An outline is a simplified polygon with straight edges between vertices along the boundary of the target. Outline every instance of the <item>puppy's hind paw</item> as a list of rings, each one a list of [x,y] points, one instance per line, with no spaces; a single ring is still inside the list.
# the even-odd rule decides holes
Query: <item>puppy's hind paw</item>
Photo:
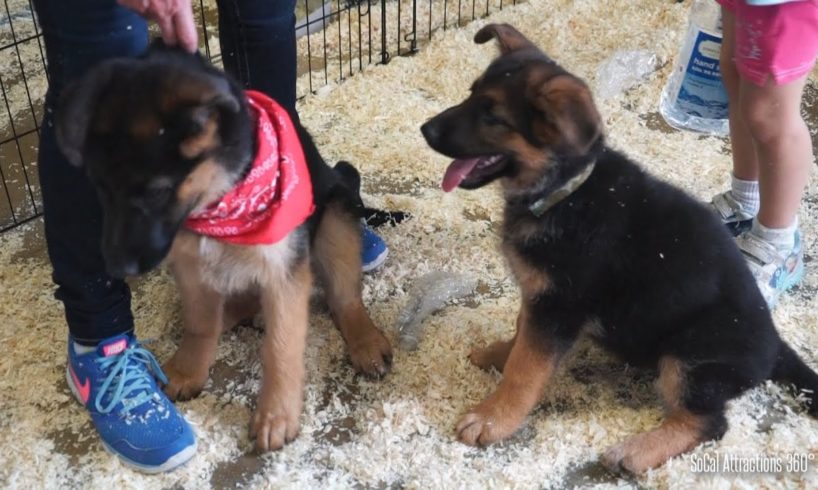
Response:
[[[660,465],[663,461],[658,462],[653,460],[649,450],[644,446],[646,437],[642,434],[636,434],[622,442],[609,448],[601,457],[601,462],[603,466],[613,473],[619,475],[641,475],[653,467]]]
[[[621,444],[608,448],[600,458],[600,462],[607,470],[616,475],[620,475],[629,472],[623,465],[624,454],[622,444]]]

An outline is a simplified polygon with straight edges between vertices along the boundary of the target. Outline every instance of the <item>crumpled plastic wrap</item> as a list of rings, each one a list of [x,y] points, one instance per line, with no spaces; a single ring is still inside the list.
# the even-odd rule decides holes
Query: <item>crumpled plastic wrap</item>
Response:
[[[657,55],[649,50],[617,50],[612,55],[599,65],[597,73],[597,96],[604,99],[613,97],[628,90],[640,82],[657,69]]]
[[[473,293],[477,285],[477,279],[461,274],[443,271],[434,271],[418,278],[409,290],[407,302],[398,319],[397,326],[400,348],[410,351],[416,350],[423,336],[423,322],[428,316],[442,308],[452,300],[463,298]]]

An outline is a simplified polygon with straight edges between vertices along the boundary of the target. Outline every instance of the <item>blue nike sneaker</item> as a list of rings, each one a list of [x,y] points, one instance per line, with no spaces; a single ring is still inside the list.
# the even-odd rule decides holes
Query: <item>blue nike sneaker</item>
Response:
[[[370,272],[381,266],[385,262],[388,255],[388,248],[383,239],[379,236],[368,226],[364,223],[362,226],[362,268],[363,272]]]
[[[166,384],[167,379],[153,355],[131,335],[126,334],[106,339],[90,352],[78,353],[73,340],[69,335],[68,348],[67,383],[74,396],[88,409],[93,424],[107,450],[119,457],[123,463],[137,470],[148,473],[158,473],[171,470],[188,461],[196,451],[197,445],[191,428],[157,384],[155,377]]]

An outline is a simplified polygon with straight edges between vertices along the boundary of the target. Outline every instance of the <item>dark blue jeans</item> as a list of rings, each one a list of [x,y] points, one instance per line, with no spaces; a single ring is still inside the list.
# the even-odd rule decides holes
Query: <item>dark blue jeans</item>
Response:
[[[89,344],[133,329],[130,291],[126,282],[107,276],[100,249],[102,213],[95,191],[82,170],[69,164],[56,146],[53,124],[53,113],[62,88],[95,64],[108,58],[140,55],[148,44],[147,24],[140,16],[117,5],[115,0],[33,0],[44,36],[49,70],[49,86],[40,136],[38,163],[43,200],[46,242],[53,269],[53,280],[57,286],[56,297],[63,302],[69,331],[77,341]],[[218,0],[220,40],[225,69],[247,87],[267,93],[295,114],[296,59],[294,29],[294,0]]]

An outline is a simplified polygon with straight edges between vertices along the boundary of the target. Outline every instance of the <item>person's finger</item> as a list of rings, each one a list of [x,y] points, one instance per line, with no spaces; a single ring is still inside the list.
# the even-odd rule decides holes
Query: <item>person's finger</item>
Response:
[[[176,35],[180,46],[187,51],[193,53],[198,49],[198,37],[191,6],[189,4],[181,7],[179,11],[174,14],[173,21]]]
[[[140,14],[144,14],[148,8],[149,4],[149,0],[117,0],[117,3],[122,6],[134,11]]]
[[[198,49],[198,37],[193,15],[191,0],[116,0],[119,4],[134,11],[147,18],[156,22],[160,30],[164,43],[170,46],[178,45],[185,50],[192,53]]]
[[[172,17],[163,15],[156,15],[154,17],[159,27],[164,43],[169,46],[174,46],[178,44],[178,39]]]

